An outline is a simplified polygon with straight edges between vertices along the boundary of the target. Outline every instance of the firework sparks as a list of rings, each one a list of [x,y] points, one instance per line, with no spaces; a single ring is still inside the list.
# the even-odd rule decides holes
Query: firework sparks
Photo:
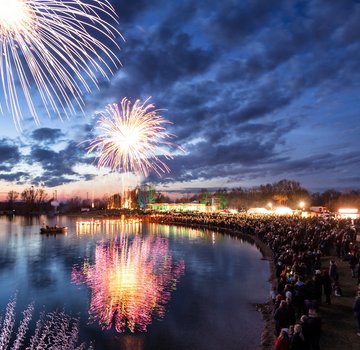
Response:
[[[12,114],[16,127],[20,130],[22,117],[21,100],[25,100],[30,113],[38,124],[39,118],[32,98],[33,94],[32,86],[36,87],[48,116],[53,112],[61,118],[75,112],[75,107],[83,107],[83,93],[91,91],[89,83],[97,85],[97,76],[101,75],[107,78],[112,73],[111,66],[117,67],[120,63],[115,54],[104,42],[106,40],[117,48],[116,36],[122,36],[109,21],[116,21],[116,15],[112,7],[107,0],[69,0],[65,1],[53,0],[0,0],[0,74],[1,78],[0,91],[4,99],[0,103],[1,113],[6,109]],[[103,15],[107,16],[107,20],[103,19]]]
[[[169,167],[159,158],[159,154],[167,159],[173,159],[172,155],[166,150],[174,146],[181,150],[181,148],[173,144],[170,140],[173,135],[167,133],[164,125],[170,122],[159,115],[153,104],[148,104],[149,98],[143,103],[138,100],[132,105],[128,98],[123,98],[120,106],[116,103],[108,105],[105,110],[99,113],[100,117],[96,129],[99,135],[95,139],[91,141],[87,152],[99,151],[98,167],[109,167],[113,170],[122,171],[126,173],[131,171],[137,174],[147,176],[151,169],[155,171],[159,176],[170,171]]]

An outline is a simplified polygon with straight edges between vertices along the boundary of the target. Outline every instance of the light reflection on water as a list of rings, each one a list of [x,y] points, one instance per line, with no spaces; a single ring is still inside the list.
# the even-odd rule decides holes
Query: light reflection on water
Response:
[[[177,281],[184,270],[184,261],[182,260],[173,265],[169,244],[167,238],[147,236],[143,238],[137,236],[131,241],[125,233],[108,242],[102,241],[98,242],[95,249],[95,263],[91,264],[87,259],[82,266],[73,266],[72,279],[76,284],[85,283],[91,290],[91,298],[89,312],[91,319],[98,320],[103,329],[110,329],[113,325],[118,333],[128,329],[132,332],[139,331],[146,331],[154,316],[160,320],[165,314],[165,307],[170,298],[171,291],[175,289]]]
[[[142,224],[139,219],[127,219],[107,219],[99,220],[101,219],[83,220],[76,220],[76,233],[79,235],[94,234],[98,234],[104,232],[107,234],[115,234],[127,232],[131,232],[132,234],[136,234],[140,233],[141,228]]]
[[[35,308],[35,319],[41,311],[49,312],[60,310],[80,318],[80,341],[94,341],[95,350],[159,350],[163,349],[182,350],[187,349],[206,350],[256,348],[260,342],[261,318],[251,304],[266,301],[269,286],[267,282],[269,271],[267,262],[262,260],[259,251],[251,244],[209,231],[135,221],[90,219],[86,221],[71,217],[37,218],[14,217],[10,220],[0,216],[0,314],[4,310],[11,297],[17,292],[18,310],[24,310],[28,304],[34,302]],[[48,225],[69,226],[68,235],[42,235],[38,232],[45,221]],[[142,291],[135,287],[136,283],[142,286]]]

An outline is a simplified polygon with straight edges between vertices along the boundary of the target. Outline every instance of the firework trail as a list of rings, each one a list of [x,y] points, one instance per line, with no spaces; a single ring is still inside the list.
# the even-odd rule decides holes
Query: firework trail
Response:
[[[167,133],[164,125],[171,123],[159,115],[153,104],[148,103],[150,97],[142,103],[137,99],[132,106],[130,100],[123,98],[119,107],[116,103],[107,105],[104,111],[98,112],[100,116],[95,129],[98,135],[90,143],[88,149],[88,153],[95,151],[99,152],[98,163],[98,167],[109,167],[113,170],[121,171],[126,173],[133,172],[137,175],[142,175],[147,176],[152,169],[159,175],[170,172],[170,168],[158,157],[162,156],[168,159],[174,159],[166,149],[173,147],[183,150],[182,148],[173,144],[170,140],[173,136]]]
[[[1,79],[0,90],[0,95],[3,99],[0,103],[1,112],[9,111],[12,115],[17,129],[21,129],[21,122],[23,114],[21,106],[26,104],[32,117],[39,123],[39,119],[32,96],[36,90],[40,97],[47,114],[55,113],[61,118],[75,112],[75,108],[83,106],[83,94],[90,91],[90,83],[97,86],[97,76],[101,75],[107,77],[112,74],[111,66],[116,67],[121,63],[108,45],[104,44],[105,40],[118,49],[117,38],[122,36],[109,21],[116,22],[116,15],[112,7],[107,0],[0,0],[0,75]]]

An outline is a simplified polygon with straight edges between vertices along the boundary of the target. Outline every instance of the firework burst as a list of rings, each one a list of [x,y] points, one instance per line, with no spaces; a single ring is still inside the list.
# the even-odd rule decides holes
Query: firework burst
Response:
[[[98,164],[99,167],[110,167],[111,169],[126,172],[134,172],[135,174],[147,176],[151,170],[155,171],[159,176],[170,171],[169,167],[158,157],[162,156],[168,159],[173,159],[172,155],[166,150],[174,146],[181,149],[170,141],[173,135],[167,133],[164,125],[171,123],[159,115],[153,104],[148,103],[149,98],[142,103],[138,99],[132,106],[130,100],[123,98],[120,106],[116,103],[108,105],[105,110],[99,113],[100,117],[97,123],[96,130],[99,135],[95,139],[91,141],[87,152],[99,151]]]
[[[0,104],[0,111],[8,110],[12,115],[17,128],[21,129],[22,112],[21,101],[25,100],[30,113],[38,124],[39,120],[32,96],[34,95],[33,88],[37,90],[47,114],[55,113],[61,118],[75,112],[75,107],[83,107],[83,93],[91,91],[89,83],[97,85],[97,76],[101,75],[107,78],[112,73],[111,66],[117,67],[120,63],[111,48],[104,43],[106,41],[118,48],[116,38],[121,36],[110,22],[116,20],[116,15],[108,0],[0,0],[0,73],[1,79],[0,90],[2,97]],[[106,20],[101,17],[105,15]]]

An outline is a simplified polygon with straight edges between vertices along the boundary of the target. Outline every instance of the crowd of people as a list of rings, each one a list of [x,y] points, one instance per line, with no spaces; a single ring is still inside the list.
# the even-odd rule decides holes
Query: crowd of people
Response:
[[[231,214],[201,213],[166,213],[152,217],[153,221],[171,224],[182,224],[212,228],[224,229],[233,234],[243,234],[255,237],[268,246],[272,252],[275,269],[275,276],[274,283],[271,293],[276,340],[274,350],[315,350],[320,349],[320,338],[322,330],[322,320],[319,314],[319,309],[323,303],[331,305],[333,297],[342,297],[341,283],[339,277],[336,259],[348,261],[353,279],[357,278],[358,288],[360,281],[360,264],[358,248],[356,241],[357,232],[360,232],[360,221],[324,219],[315,217],[311,218],[304,218],[292,216],[255,216]],[[354,316],[358,323],[357,335],[360,336],[360,288],[358,294],[354,301],[353,308]],[[326,266],[322,266],[322,256],[331,256],[336,257]]]

